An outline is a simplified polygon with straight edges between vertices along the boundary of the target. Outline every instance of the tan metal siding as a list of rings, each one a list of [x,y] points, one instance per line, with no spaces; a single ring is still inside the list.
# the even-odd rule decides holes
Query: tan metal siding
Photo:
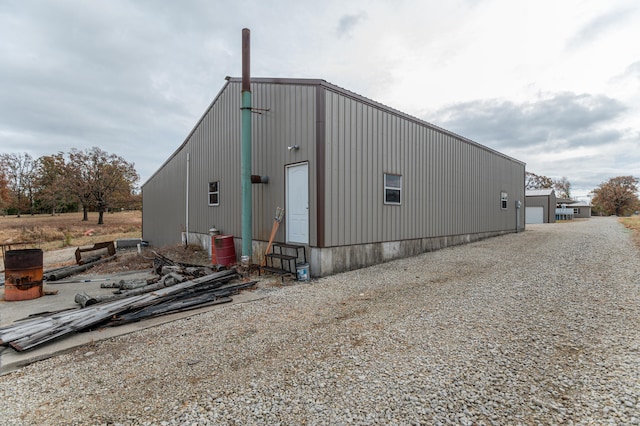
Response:
[[[316,241],[316,202],[315,125],[315,85],[252,84],[253,105],[257,108],[269,109],[253,116],[253,174],[269,175],[269,183],[265,185],[253,185],[254,202],[253,225],[254,239],[266,241],[269,239],[276,207],[285,207],[285,187],[286,173],[285,169],[287,165],[305,162],[309,162],[309,178],[310,244],[314,245]],[[277,241],[286,241],[286,220],[280,227],[276,237]],[[292,145],[299,145],[299,150],[287,150]]]
[[[241,225],[237,207],[240,203],[241,192],[240,179],[240,151],[241,131],[240,108],[241,98],[233,85],[229,85],[192,133],[187,145],[184,150],[190,153],[190,181],[189,232],[206,233],[214,225],[224,233],[238,236]],[[208,184],[215,181],[220,181],[219,206],[208,206]]]
[[[270,177],[268,185],[253,185],[253,221],[254,239],[268,240],[275,208],[285,204],[285,165],[309,162],[310,246],[322,240],[325,247],[496,231],[515,229],[515,199],[524,200],[524,165],[478,144],[332,86],[315,80],[292,82],[264,81],[252,83],[254,108],[269,109],[253,115],[253,173]],[[191,232],[205,233],[214,225],[226,233],[240,236],[240,82],[232,80],[228,83],[179,149],[144,186],[143,236],[156,245],[177,243],[185,224],[186,153],[190,152],[189,228]],[[383,205],[383,176],[384,172],[401,174],[403,178],[402,206]],[[207,184],[215,179],[221,182],[220,207],[207,206]],[[503,189],[509,193],[509,209],[500,210],[500,193]],[[325,176],[320,186],[326,188],[324,195],[316,193],[316,176]],[[276,238],[281,241],[285,239],[287,223],[283,223]],[[318,222],[316,211],[321,205],[323,220]],[[299,145],[301,149],[288,151],[290,145]],[[322,170],[317,169],[316,159],[321,159]],[[316,232],[317,228],[324,231],[320,239]],[[316,119],[325,125],[316,129]],[[524,225],[524,207],[520,223]]]
[[[155,246],[180,243],[180,232],[186,231],[186,193],[187,153],[189,158],[189,232],[207,233],[211,227],[216,226],[225,233],[235,234],[240,227],[240,221],[234,209],[240,202],[240,190],[239,173],[234,173],[234,165],[239,164],[240,158],[240,95],[226,87],[197,124],[181,148],[143,187],[143,236]],[[208,206],[208,183],[214,181],[220,181],[220,206]]]
[[[142,191],[143,199],[143,239],[158,247],[170,244],[174,244],[181,241],[181,233],[184,229],[185,223],[185,198],[186,156],[179,153],[174,159],[155,174],[144,186]]]
[[[507,230],[516,230],[515,200],[524,201],[524,165],[481,146],[437,129],[331,90],[326,90],[326,123],[326,163],[325,246],[336,246]],[[402,206],[383,205],[383,173],[402,174]],[[508,209],[500,209],[500,191],[508,191]],[[520,223],[524,224],[524,207]]]
[[[143,187],[143,234],[154,245],[174,244],[180,242],[180,232],[184,230],[185,216],[186,154],[190,152],[189,231],[206,234],[213,225],[225,233],[241,238],[241,187],[240,183],[241,127],[241,82],[231,82],[225,87],[180,148]],[[276,207],[285,207],[285,165],[308,161],[310,182],[310,212],[314,212],[316,207],[315,180],[315,85],[252,84],[252,102],[256,113],[252,115],[252,173],[269,177],[269,184],[253,184],[253,239],[268,241]],[[220,206],[208,206],[208,182],[220,181]],[[313,245],[317,239],[315,216],[310,214],[310,241]],[[286,224],[282,225],[277,236],[278,241],[284,241]],[[301,148],[292,152],[286,148],[296,144]]]

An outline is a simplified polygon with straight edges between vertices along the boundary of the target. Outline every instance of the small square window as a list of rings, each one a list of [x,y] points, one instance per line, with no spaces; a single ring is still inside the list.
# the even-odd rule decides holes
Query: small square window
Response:
[[[401,175],[388,174],[384,173],[384,204],[401,205],[402,179]]]
[[[508,207],[508,193],[506,192],[501,192],[501,209],[507,209]]]
[[[208,188],[208,204],[211,206],[218,206],[219,204],[219,181],[215,181],[217,182],[210,182]]]

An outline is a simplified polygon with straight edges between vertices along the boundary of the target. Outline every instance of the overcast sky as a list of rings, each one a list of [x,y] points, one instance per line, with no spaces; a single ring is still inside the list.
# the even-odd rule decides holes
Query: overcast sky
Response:
[[[95,146],[135,163],[143,184],[178,147],[225,83],[224,76],[241,77],[241,29],[251,28],[251,72],[254,77],[320,78],[455,132],[527,163],[527,170],[556,179],[566,176],[572,184],[574,195],[582,196],[610,177],[640,174],[640,3],[636,0],[521,0],[304,1],[130,0],[65,0],[47,1],[1,0],[0,5],[0,152],[26,152],[35,157]]]

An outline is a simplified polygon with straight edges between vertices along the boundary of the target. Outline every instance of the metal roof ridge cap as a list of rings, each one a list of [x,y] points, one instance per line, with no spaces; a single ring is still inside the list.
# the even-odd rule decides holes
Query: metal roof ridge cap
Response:
[[[327,82],[323,79],[311,78],[287,78],[265,77],[251,77],[251,82],[256,83],[269,84],[267,83],[276,84],[288,84],[317,85],[321,85]],[[226,77],[226,81],[236,83],[243,80],[239,77]]]
[[[323,79],[285,78],[252,78],[251,82],[262,83],[287,84],[304,84],[319,85],[333,91],[349,96],[358,100],[383,109],[397,115],[420,124],[425,125],[434,129],[462,140],[480,148],[496,154],[502,157],[526,166],[526,162],[517,159],[492,148],[461,135],[404,112],[364,96],[345,88],[338,86]],[[233,77],[228,77],[227,81],[241,82],[241,78]]]

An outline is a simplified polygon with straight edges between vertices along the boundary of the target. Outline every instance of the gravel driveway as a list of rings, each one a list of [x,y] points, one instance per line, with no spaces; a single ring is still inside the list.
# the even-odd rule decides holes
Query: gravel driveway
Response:
[[[180,425],[209,424],[265,425],[418,424],[640,424],[640,257],[627,232],[614,218],[594,218],[566,223],[528,226],[525,233],[512,234],[287,287],[262,286],[258,291],[265,297],[255,302],[217,307],[211,312],[109,340],[28,366],[17,372],[0,377],[0,424],[141,424]]]

